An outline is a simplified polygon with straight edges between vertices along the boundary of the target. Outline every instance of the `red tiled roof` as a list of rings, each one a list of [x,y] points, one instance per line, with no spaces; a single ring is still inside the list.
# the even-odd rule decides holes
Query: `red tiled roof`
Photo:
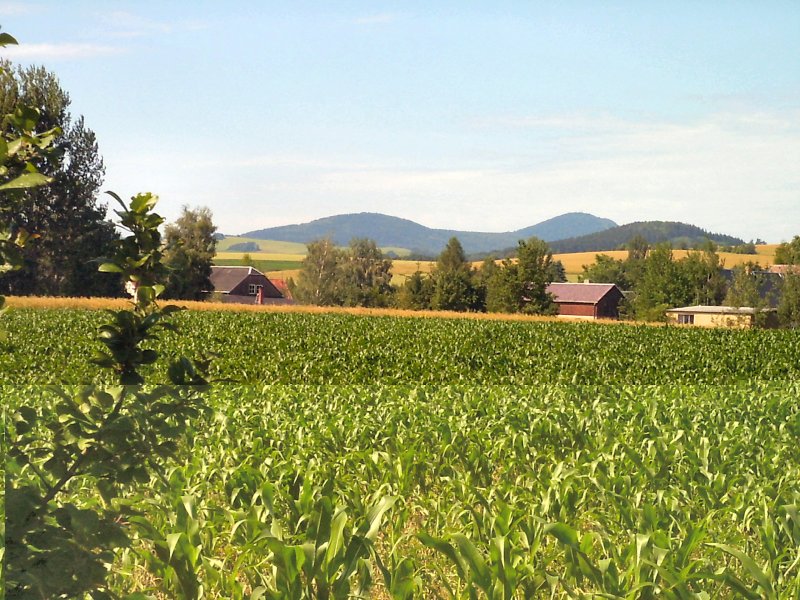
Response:
[[[283,297],[287,299],[291,299],[292,297],[286,280],[274,278],[275,279],[270,279],[271,283],[279,290]]]
[[[608,293],[618,286],[614,284],[588,283],[552,283],[547,288],[547,292],[551,293],[554,297],[556,302],[561,303],[573,303],[596,304]]]

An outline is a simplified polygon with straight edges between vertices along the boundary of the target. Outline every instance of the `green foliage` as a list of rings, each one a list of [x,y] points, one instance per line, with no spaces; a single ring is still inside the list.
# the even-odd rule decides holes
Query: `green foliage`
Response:
[[[520,240],[516,252],[517,260],[505,259],[499,269],[492,269],[486,284],[486,307],[489,312],[522,312],[530,314],[557,314],[557,307],[546,288],[554,279],[563,279],[563,266],[560,270],[554,261],[546,243],[536,238],[527,240]]]
[[[374,241],[366,239],[352,239],[348,250],[338,249],[328,237],[309,244],[307,253],[301,264],[298,280],[292,287],[293,297],[301,303],[327,306],[331,305],[379,307],[389,306],[393,290],[390,284],[392,260],[386,259]]]
[[[194,210],[185,205],[177,221],[167,225],[164,231],[165,246],[163,260],[170,272],[165,294],[168,298],[195,300],[202,299],[212,288],[210,280],[211,268],[215,253],[216,241],[214,234],[217,228],[213,225],[211,212],[206,206]]]
[[[431,308],[438,310],[462,311],[479,309],[479,297],[473,282],[472,268],[458,239],[452,236],[438,258],[436,265],[431,275],[433,282],[433,294],[431,300]]]
[[[40,67],[13,67],[4,60],[0,83],[0,114],[16,114],[17,118],[3,120],[3,138],[16,137],[21,122],[36,122],[36,127],[48,132],[38,137],[46,142],[50,151],[33,155],[20,162],[8,165],[8,175],[26,186],[16,191],[15,220],[17,226],[39,237],[37,243],[28,245],[21,253],[23,261],[21,268],[0,282],[3,291],[18,294],[63,295],[111,295],[119,293],[116,282],[97,274],[93,259],[106,251],[118,236],[112,224],[106,220],[106,206],[98,202],[97,196],[104,172],[94,133],[86,127],[83,118],[73,119],[69,112],[70,99],[53,74]],[[43,176],[49,178],[50,184],[45,187],[30,187],[41,181]],[[25,164],[32,165],[38,173],[28,171]]]
[[[787,273],[784,277],[781,293],[781,297],[777,307],[778,317],[779,321],[782,326],[795,329],[800,328],[800,274],[794,273]]]
[[[10,112],[2,111],[2,134],[0,138],[0,192],[3,200],[0,204],[0,277],[23,267],[23,250],[31,235],[19,222],[19,211],[24,191],[48,183],[52,180],[39,172],[34,163],[46,154],[55,136],[60,133],[58,129],[36,132],[41,116],[36,109],[19,104]],[[0,477],[4,483],[4,490],[0,497],[0,598],[5,598],[6,580],[6,527],[7,511],[5,485],[8,476],[6,457],[8,453],[6,432],[7,408],[5,400],[0,408],[0,418],[3,427],[0,433]],[[17,44],[16,38],[2,31],[0,35],[0,47]],[[5,81],[9,76],[7,63],[1,62],[0,67],[0,80]],[[4,352],[7,335],[4,327],[0,324],[0,343]],[[5,298],[0,294],[0,316],[5,312]]]
[[[688,282],[690,298],[686,299],[693,305],[707,305],[718,306],[723,300],[726,293],[727,283],[722,274],[722,265],[714,243],[709,241],[703,249],[702,253],[698,252],[691,253],[685,258],[677,262]]]
[[[794,236],[793,240],[779,245],[776,249],[775,258],[774,260],[775,264],[785,264],[800,265],[800,236]]]
[[[431,277],[423,274],[418,268],[400,287],[395,296],[395,305],[399,308],[413,310],[427,310],[431,308],[431,303],[434,291],[433,281]]]
[[[746,243],[732,246],[722,246],[721,250],[725,252],[729,252],[735,254],[742,254],[753,255],[757,254],[756,244],[752,240]]]
[[[354,238],[350,243],[345,262],[341,266],[340,284],[339,285],[343,306],[385,307],[389,305],[393,291],[391,284],[391,275],[392,261],[383,257],[382,251],[378,248],[373,240],[362,238]]]
[[[607,283],[611,283],[615,284],[623,290],[630,289],[631,285],[626,272],[626,261],[616,259],[604,254],[596,254],[594,263],[583,266],[583,272],[579,276],[579,282]]]
[[[770,287],[767,276],[757,263],[749,262],[734,267],[732,280],[728,286],[724,302],[725,306],[744,307],[751,307],[757,310],[755,317],[756,324],[763,324],[767,316],[764,310],[774,305],[777,301],[776,295],[778,291]]]
[[[162,471],[165,460],[177,454],[177,441],[187,419],[197,417],[202,405],[200,392],[205,391],[204,365],[181,358],[169,365],[168,374],[173,386],[142,387],[142,370],[158,359],[158,351],[141,346],[156,337],[157,330],[175,330],[167,318],[178,308],[156,304],[167,271],[161,261],[160,216],[151,212],[157,198],[148,194],[133,197],[129,207],[113,194],[123,209],[118,212],[121,226],[132,234],[116,242],[110,256],[99,266],[101,272],[122,274],[134,297],[132,310],[111,311],[111,320],[99,327],[99,338],[107,350],[96,354],[93,363],[114,373],[117,385],[106,389],[91,385],[76,389],[27,387],[18,391],[16,410],[4,429],[9,441],[5,498],[7,514],[5,567],[6,598],[43,598],[80,597],[89,592],[92,598],[116,598],[107,587],[108,568],[117,550],[130,544],[130,534],[122,524],[136,513],[124,496],[149,480],[148,466]]]
[[[339,314],[197,312],[185,311],[173,316],[174,323],[192,336],[177,336],[166,330],[149,347],[164,355],[194,354],[202,351],[214,357],[212,376],[216,379],[233,379],[248,384],[280,383],[345,384],[376,380],[386,384],[419,383],[444,385],[462,380],[486,384],[531,385],[570,383],[602,384],[623,381],[633,384],[712,383],[726,384],[755,380],[791,379],[800,376],[800,337],[787,330],[703,330],[559,322],[513,322],[489,320],[384,317],[378,318]],[[7,328],[16,333],[11,340],[15,352],[0,355],[0,372],[5,383],[16,385],[90,381],[114,384],[115,378],[110,371],[86,364],[85,357],[95,353],[96,344],[81,333],[94,330],[105,322],[102,311],[54,309],[15,309],[6,315]],[[149,367],[154,381],[168,381],[166,365],[155,363]],[[269,340],[268,349],[253,349],[253,339]]]
[[[494,386],[470,383],[434,386],[374,384],[366,369],[358,385],[215,386],[209,398],[216,417],[191,424],[184,438],[193,445],[188,461],[148,481],[146,496],[131,506],[138,512],[125,518],[132,538],[111,567],[111,589],[160,597],[251,598],[314,598],[353,595],[400,598],[439,596],[517,598],[557,597],[689,598],[706,593],[713,597],[796,597],[800,584],[796,571],[800,538],[800,472],[798,384],[790,379],[729,385]],[[52,410],[52,398],[41,397],[42,411]]]

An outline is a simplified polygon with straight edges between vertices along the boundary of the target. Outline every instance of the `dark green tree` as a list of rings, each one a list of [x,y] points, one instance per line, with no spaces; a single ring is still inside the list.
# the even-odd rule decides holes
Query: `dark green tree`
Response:
[[[627,273],[625,261],[617,259],[605,254],[597,254],[595,257],[595,262],[590,265],[584,265],[582,269],[583,271],[578,278],[580,282],[606,283],[612,283],[624,290],[630,289],[631,285]]]
[[[523,312],[530,314],[556,314],[557,308],[552,297],[546,290],[547,286],[553,281],[553,276],[557,273],[551,253],[546,242],[534,237],[518,243],[517,257],[518,275],[522,291],[521,303]]]
[[[650,321],[660,321],[665,319],[664,311],[668,308],[685,305],[691,297],[691,286],[684,272],[673,258],[672,250],[669,243],[658,245],[650,251],[644,260],[641,278],[635,289],[636,293],[633,303],[633,307],[637,318]]]
[[[800,236],[795,236],[792,241],[781,244],[776,248],[775,258],[774,260],[775,264],[800,264]]]
[[[471,264],[467,261],[462,245],[456,237],[451,237],[446,247],[438,257],[436,266],[432,274],[434,285],[434,291],[431,304],[433,309],[457,311],[476,310],[480,309],[478,299],[473,280]]]
[[[170,271],[165,297],[176,299],[199,300],[212,290],[210,279],[212,265],[216,247],[216,239],[214,235],[216,228],[213,223],[211,211],[206,206],[194,210],[185,205],[179,218],[165,227],[164,263]]]
[[[495,274],[500,268],[495,257],[491,255],[486,257],[481,265],[478,269],[473,271],[473,285],[476,292],[477,302],[481,310],[487,310],[487,301],[488,291],[491,284],[491,281]]]
[[[349,248],[341,267],[340,282],[339,286],[342,304],[346,306],[385,307],[390,305],[393,290],[391,283],[391,276],[392,261],[386,258],[373,240],[362,238],[354,238],[350,243]]]
[[[290,287],[293,297],[302,304],[307,304],[328,306],[341,304],[340,282],[339,278],[341,265],[345,262],[346,256],[344,252],[336,247],[330,238],[324,238],[307,244],[307,254],[301,264],[301,269],[296,282],[292,281]]]
[[[648,241],[641,235],[637,235],[630,240],[627,245],[628,256],[625,262],[625,271],[628,287],[633,288],[637,287],[644,274],[645,266],[645,261],[650,251],[650,246]]]
[[[566,272],[565,268],[563,264],[560,260],[552,260],[551,262],[549,275],[548,276],[550,282],[567,282]]]
[[[395,304],[398,308],[412,310],[429,310],[431,307],[431,303],[434,291],[434,286],[432,278],[423,274],[418,268],[402,285],[397,292],[395,299]]]
[[[537,238],[519,241],[515,259],[506,259],[498,270],[494,271],[487,284],[486,307],[489,312],[524,312],[530,314],[555,314],[558,308],[546,288],[560,272],[546,243]]]
[[[719,305],[724,299],[726,292],[726,281],[722,273],[722,264],[713,242],[709,240],[704,246],[701,252],[693,252],[678,263],[690,287],[690,298],[687,298],[687,303],[698,305]]]
[[[0,76],[0,114],[14,113],[19,107],[26,106],[38,112],[38,127],[43,130],[57,128],[61,133],[53,139],[53,151],[35,157],[31,162],[42,175],[52,179],[51,184],[45,187],[26,189],[19,199],[16,217],[19,226],[38,237],[36,244],[28,244],[23,253],[23,267],[2,280],[0,286],[5,292],[21,294],[78,295],[110,295],[120,292],[119,283],[97,275],[95,258],[109,250],[118,236],[113,224],[106,220],[106,205],[98,200],[98,192],[105,172],[94,133],[86,127],[83,118],[73,119],[69,111],[70,100],[68,94],[62,90],[55,75],[40,67],[15,67],[3,60]],[[6,118],[2,125],[4,138],[10,134],[13,124]],[[9,176],[20,175],[12,167]]]
[[[733,267],[733,277],[728,287],[724,301],[724,305],[738,307],[762,307],[766,305],[765,300],[762,295],[762,290],[764,286],[764,278],[763,271],[759,264],[749,261]]]
[[[487,277],[486,302],[486,311],[497,313],[515,313],[521,310],[522,287],[519,277],[519,270],[517,264],[510,259],[505,259],[501,265],[490,272]]]
[[[787,273],[784,277],[781,293],[781,297],[777,307],[778,317],[779,321],[782,326],[795,329],[800,328],[800,274],[794,273]]]

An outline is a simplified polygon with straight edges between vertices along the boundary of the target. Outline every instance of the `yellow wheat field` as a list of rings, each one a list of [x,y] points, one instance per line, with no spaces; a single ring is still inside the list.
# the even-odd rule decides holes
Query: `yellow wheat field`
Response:
[[[595,262],[596,255],[603,254],[610,256],[615,259],[627,259],[628,251],[587,252],[560,254],[554,254],[553,259],[561,261],[568,275],[582,273],[584,265],[589,265]],[[750,261],[757,262],[765,267],[773,264],[776,245],[757,246],[757,255],[738,254],[723,252],[718,253],[724,268],[731,268]],[[673,250],[673,256],[675,260],[679,260],[696,251],[684,250]]]
[[[469,319],[532,322],[565,321],[565,319],[554,316],[539,316],[516,314],[490,313],[470,313],[446,311],[419,311],[395,309],[328,307],[293,305],[252,305],[199,301],[165,301],[164,304],[174,304],[192,311],[214,311],[237,312],[332,314],[344,314],[361,316],[422,318]],[[131,307],[131,301],[121,298],[50,297],[30,296],[6,296],[7,303],[11,308],[44,309],[120,310]],[[623,321],[605,320],[580,320],[574,322],[638,325],[644,324]],[[663,326],[663,323],[651,323],[647,325]]]

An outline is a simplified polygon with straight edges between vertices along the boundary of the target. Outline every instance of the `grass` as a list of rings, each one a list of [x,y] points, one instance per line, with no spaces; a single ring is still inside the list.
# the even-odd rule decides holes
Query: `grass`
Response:
[[[279,273],[289,270],[297,270],[298,265],[298,261],[290,260],[251,260],[252,266],[263,273],[268,273],[272,272]],[[244,266],[241,260],[231,259],[215,259],[214,264],[218,266]]]
[[[246,253],[240,252],[217,252],[215,258],[215,262],[222,260],[227,261],[236,261],[240,264],[245,254],[248,254],[252,260],[270,261],[282,261],[293,262],[299,264],[303,260],[304,256],[290,253],[264,252],[250,252]]]
[[[217,241],[217,252],[227,252],[231,245],[239,243],[253,242],[257,244],[261,252],[276,254],[286,254],[304,256],[306,253],[306,245],[302,243],[278,241],[272,240],[263,240],[238,236],[231,236]],[[241,255],[241,252],[234,253]]]

